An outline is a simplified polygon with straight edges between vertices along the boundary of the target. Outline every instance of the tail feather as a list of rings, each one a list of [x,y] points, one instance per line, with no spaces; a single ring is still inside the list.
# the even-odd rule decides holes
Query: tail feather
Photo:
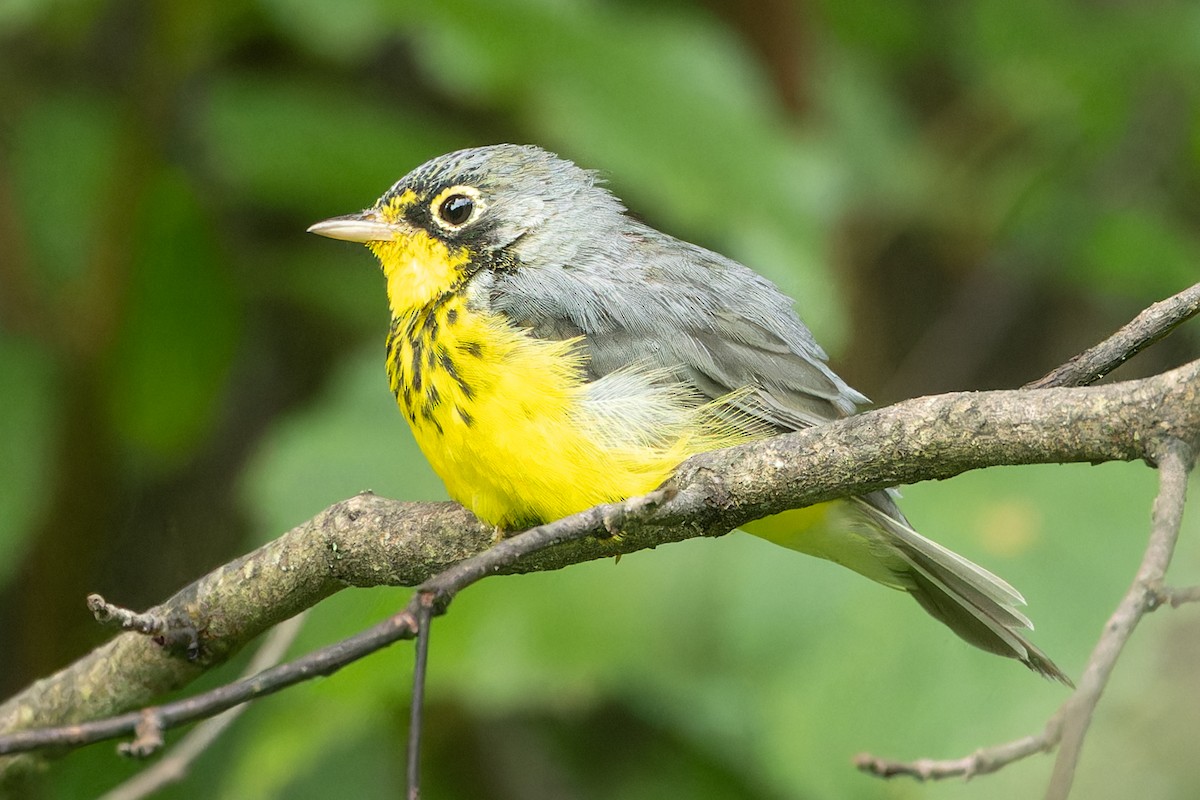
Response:
[[[1000,577],[914,531],[887,492],[877,492],[864,497],[829,503],[789,512],[743,526],[746,531],[789,548],[839,563],[880,583],[908,592],[925,610],[969,643],[994,654],[1015,658],[1040,675],[1072,686],[1070,679],[1020,631],[1034,626],[1020,608],[1026,602],[1020,593]]]
[[[1020,592],[1000,577],[973,562],[916,532],[909,524],[889,495],[881,492],[865,498],[854,498],[852,502],[884,526],[898,542],[910,546],[935,568],[954,576],[961,576],[961,582],[1002,606],[1026,605],[1026,600]],[[1032,627],[1026,619],[1024,625]]]
[[[911,581],[908,591],[926,611],[949,627],[964,640],[988,652],[1015,658],[1039,674],[1071,686],[1073,682],[1019,630],[1033,628],[1033,624],[1017,606],[1026,604],[1020,593],[998,576],[916,532],[887,496],[873,495],[867,498],[854,498],[851,502],[888,536],[886,541],[909,567],[906,575]]]

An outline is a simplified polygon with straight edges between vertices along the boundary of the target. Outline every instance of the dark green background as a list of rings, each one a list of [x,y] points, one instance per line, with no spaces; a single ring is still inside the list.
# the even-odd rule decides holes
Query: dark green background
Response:
[[[141,607],[361,488],[404,499],[443,496],[391,402],[382,369],[386,311],[381,278],[365,250],[305,235],[311,221],[360,209],[423,159],[460,147],[502,141],[535,142],[603,172],[629,207],[656,226],[743,260],[784,286],[848,379],[880,403],[942,390],[1020,386],[1200,276],[1200,7],[1196,3],[1009,0],[850,2],[413,2],[0,0],[0,688],[5,696],[105,639],[83,608],[87,591]],[[948,757],[1037,729],[1066,693],[1011,663],[968,649],[907,600],[836,568],[733,535],[544,575],[492,580],[466,593],[435,629],[426,788],[428,798],[1025,797],[1040,794],[1050,762],[1039,758],[967,784],[880,783],[852,771],[852,754]],[[920,529],[998,571],[1026,592],[1042,647],[1077,677],[1093,640],[1133,573],[1146,531],[1155,476],[1141,464],[997,469],[906,490],[906,508]],[[170,797],[397,797],[400,783],[411,651],[403,644],[337,675],[257,704]],[[1191,798],[1200,792],[1196,609],[1154,615],[1135,638],[1100,709],[1081,764],[1079,798]],[[400,605],[405,590],[347,592],[317,609],[295,652],[347,635]],[[133,770],[102,744],[59,761],[34,787],[41,798],[93,796]],[[1116,374],[1133,378],[1197,356],[1195,323]],[[1200,518],[1192,512],[1173,580],[1198,581]]]

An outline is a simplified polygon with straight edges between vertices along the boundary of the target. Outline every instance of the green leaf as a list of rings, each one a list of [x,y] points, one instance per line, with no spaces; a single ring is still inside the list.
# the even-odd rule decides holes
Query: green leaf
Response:
[[[63,284],[83,277],[94,254],[94,243],[100,239],[99,227],[110,207],[104,200],[111,195],[111,183],[121,179],[116,170],[119,120],[116,107],[99,96],[76,92],[59,91],[38,100],[19,115],[12,135],[11,170],[18,207],[38,269],[36,276],[43,282],[48,293],[61,292]]]
[[[1185,230],[1151,210],[1131,209],[1113,213],[1100,218],[1087,242],[1079,277],[1091,281],[1102,292],[1155,298],[1172,294],[1195,281],[1200,271],[1200,243]]]
[[[179,175],[169,172],[158,175],[142,198],[132,241],[127,308],[108,363],[108,408],[116,428],[126,439],[156,458],[178,457],[202,438],[211,425],[230,364],[239,330],[239,307],[221,252],[213,244],[211,231],[189,186]]]
[[[209,157],[220,180],[233,192],[233,202],[255,203],[297,214],[331,216],[366,208],[396,180],[423,161],[463,141],[450,125],[424,112],[398,106],[386,108],[350,88],[330,88],[312,82],[247,76],[216,81],[202,111],[204,140],[211,150]]]
[[[375,48],[389,34],[385,22],[387,3],[382,0],[344,0],[338,3],[335,12],[331,14],[331,6],[321,0],[261,0],[259,6],[282,33],[317,54],[350,63],[358,61]]]
[[[62,386],[51,354],[32,343],[0,335],[0,433],[0,463],[4,477],[0,481],[0,564],[0,587],[4,584],[21,562],[23,552],[36,529],[39,515],[53,498],[51,471],[58,442],[58,427]]]

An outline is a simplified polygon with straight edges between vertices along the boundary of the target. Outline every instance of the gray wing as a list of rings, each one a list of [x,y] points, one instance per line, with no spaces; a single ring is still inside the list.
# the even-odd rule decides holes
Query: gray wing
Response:
[[[696,388],[702,397],[716,398],[745,387],[754,388],[739,404],[744,411],[782,431],[820,424],[853,413],[857,404],[866,401],[827,367],[824,353],[791,308],[791,302],[770,282],[734,261],[635,224],[607,236],[601,252],[575,251],[569,266],[555,265],[491,274],[483,288],[492,307],[541,338],[562,339],[582,336],[590,355],[589,369],[595,379],[639,361],[670,370],[674,378]],[[969,642],[988,651],[1017,658],[1040,674],[1070,683],[1068,678],[1019,631],[1029,620],[1018,610],[1022,597],[1004,581],[914,531],[886,491],[878,491],[846,503],[848,528],[859,535],[843,539],[845,549],[860,546],[894,573],[890,585],[907,589],[927,611]],[[825,558],[835,556],[818,546],[824,539],[801,536],[785,546]],[[833,559],[852,567],[856,559]]]
[[[781,431],[807,427],[851,414],[866,398],[846,385],[825,363],[826,355],[794,312],[791,301],[770,282],[738,263],[630,221],[622,234],[608,238],[603,252],[578,251],[570,264],[530,267],[492,275],[487,286],[489,305],[540,338],[561,339],[582,336],[589,355],[589,370],[594,379],[636,362],[669,370],[677,380],[695,387],[702,396],[715,399],[745,387],[754,387],[739,404],[743,411]]]

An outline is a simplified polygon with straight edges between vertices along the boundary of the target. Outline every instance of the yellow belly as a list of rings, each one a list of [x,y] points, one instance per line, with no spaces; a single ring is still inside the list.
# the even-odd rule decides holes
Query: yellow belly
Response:
[[[695,453],[748,440],[746,429],[722,422],[711,404],[705,406],[675,389],[653,388],[649,377],[632,371],[614,376],[599,390],[585,379],[584,357],[577,341],[537,340],[499,316],[471,311],[459,297],[451,297],[393,321],[387,359],[392,388],[422,450],[452,497],[489,523],[509,529],[556,519],[595,505],[649,492],[664,482],[684,459]]]

